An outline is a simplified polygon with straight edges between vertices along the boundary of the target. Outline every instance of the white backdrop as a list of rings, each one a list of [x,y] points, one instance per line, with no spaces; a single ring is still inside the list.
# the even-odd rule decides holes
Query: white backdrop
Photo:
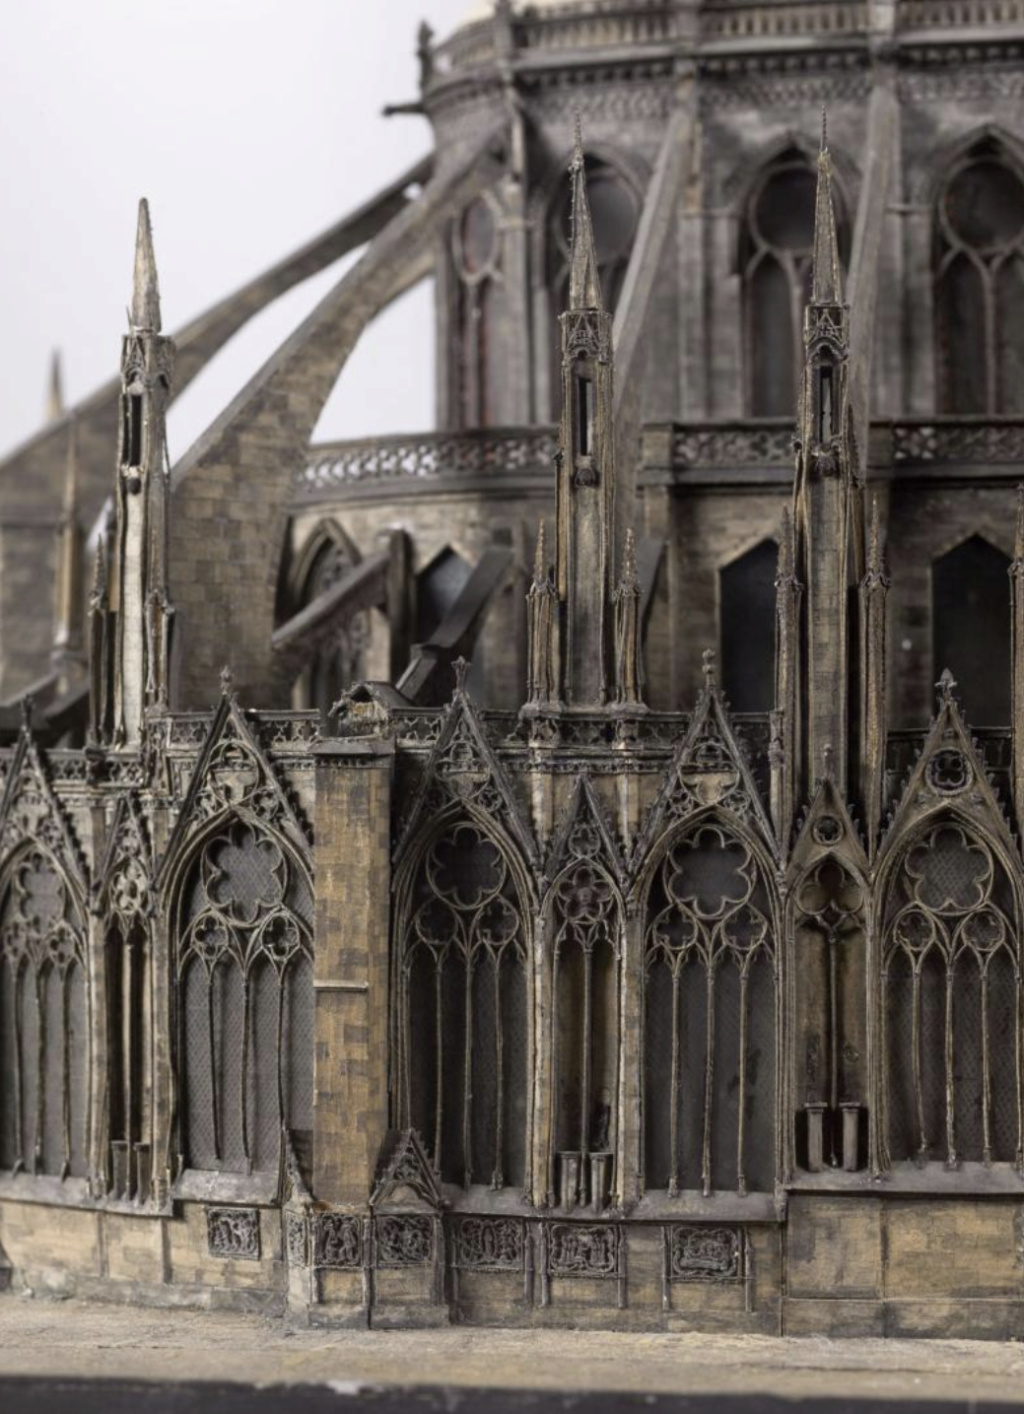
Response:
[[[0,66],[0,454],[30,436],[42,423],[50,351],[62,350],[66,402],[82,397],[115,371],[129,294],[137,199],[150,199],[166,331],[172,330],[358,205],[430,148],[429,125],[420,117],[381,117],[383,105],[417,97],[416,30],[423,17],[444,37],[466,13],[469,0],[2,0]],[[428,428],[433,424],[432,288],[426,283],[385,314],[359,345],[321,421],[321,437]],[[171,412],[171,456],[176,459],[339,274],[337,266],[280,301],[230,344]]]

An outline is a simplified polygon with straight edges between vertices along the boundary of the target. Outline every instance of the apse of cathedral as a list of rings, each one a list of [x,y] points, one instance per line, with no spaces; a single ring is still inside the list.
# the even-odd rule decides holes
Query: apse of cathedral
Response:
[[[131,1301],[286,1311],[324,1325],[476,1324],[851,1335],[1024,1336],[1024,993],[1022,987],[1024,724],[1024,7],[1019,0],[598,0],[520,5],[498,0],[444,40],[419,32],[420,95],[401,108],[430,121],[434,152],[333,228],[171,336],[143,200],[120,376],[0,463],[0,1286]],[[312,440],[320,413],[363,329],[422,279],[435,282],[438,431],[324,445]],[[171,461],[166,409],[236,331],[278,294],[358,247],[361,257],[193,447]]]

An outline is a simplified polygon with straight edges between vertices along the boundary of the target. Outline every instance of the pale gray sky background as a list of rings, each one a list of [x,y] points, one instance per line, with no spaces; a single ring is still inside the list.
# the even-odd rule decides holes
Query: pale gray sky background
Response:
[[[464,18],[470,0],[2,0],[4,37],[0,50],[0,455],[33,433],[41,425],[50,351],[61,347],[68,403],[82,397],[115,372],[129,295],[137,200],[150,198],[165,328],[171,331],[360,204],[430,148],[430,128],[422,117],[381,117],[383,104],[417,97],[416,30],[423,17],[444,37]],[[433,426],[432,286],[428,281],[386,312],[358,345],[323,416],[318,436],[339,437]],[[285,297],[242,332],[184,395],[170,416],[171,456],[176,459],[339,275],[337,266]]]

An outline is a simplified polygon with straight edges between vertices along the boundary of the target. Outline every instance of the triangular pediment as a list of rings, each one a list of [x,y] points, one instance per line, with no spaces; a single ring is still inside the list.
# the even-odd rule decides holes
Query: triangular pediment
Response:
[[[1013,837],[1005,810],[989,778],[984,759],[965,722],[954,694],[955,681],[945,672],[940,683],[939,709],[899,799],[895,802],[879,851],[879,859],[900,838],[930,816],[952,809],[997,837],[1013,849]]]
[[[600,863],[620,884],[624,878],[625,866],[621,850],[588,776],[581,775],[576,780],[564,821],[552,838],[544,872],[548,881],[554,881],[562,870],[572,863],[584,860]]]
[[[707,809],[737,817],[760,834],[775,856],[777,847],[773,831],[742,746],[734,730],[714,679],[709,675],[709,681],[701,693],[685,735],[675,751],[670,767],[637,840],[633,858],[641,859],[664,830]]]
[[[462,688],[457,687],[422,775],[399,830],[396,857],[401,856],[425,820],[434,818],[454,804],[474,807],[489,817],[501,822],[529,860],[536,859],[536,847],[531,833],[516,802],[505,773],[485,734],[475,706]]]
[[[222,697],[192,776],[160,866],[160,873],[193,833],[219,817],[237,813],[250,814],[276,830],[304,853],[311,843],[311,831],[296,807],[284,782],[280,779],[233,695],[227,691]]]
[[[812,868],[826,856],[833,856],[849,864],[866,877],[868,863],[860,833],[848,807],[840,794],[833,777],[828,776],[819,781],[810,805],[799,825],[790,859],[791,870],[800,873]]]
[[[96,874],[95,889],[96,906],[102,910],[111,900],[111,890],[122,884],[137,887],[141,894],[136,911],[148,906],[148,893],[153,873],[153,858],[148,830],[137,793],[130,791],[117,799],[111,824]],[[118,900],[118,911],[125,912],[124,904],[129,900]]]
[[[423,1205],[435,1212],[447,1206],[439,1178],[416,1129],[388,1131],[379,1156],[376,1182],[370,1200],[371,1207],[376,1208],[390,1204],[398,1206]]]
[[[0,859],[5,859],[25,843],[36,843],[45,847],[65,869],[70,877],[84,890],[88,882],[88,868],[67,813],[52,787],[44,756],[37,746],[29,727],[25,725],[20,734],[0,803]]]

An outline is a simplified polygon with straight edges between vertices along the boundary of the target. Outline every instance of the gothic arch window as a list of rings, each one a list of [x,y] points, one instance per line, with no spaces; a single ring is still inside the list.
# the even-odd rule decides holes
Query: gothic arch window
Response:
[[[1002,726],[1010,723],[1010,647],[1011,639],[1009,557],[977,534],[936,560],[932,567],[933,677],[948,667],[958,682],[957,691],[965,718],[975,727]]]
[[[620,298],[639,222],[641,199],[637,189],[609,162],[593,154],[585,156],[587,186],[600,279],[606,308],[613,314]],[[567,176],[559,187],[549,207],[547,242],[547,284],[551,314],[551,417],[556,420],[560,414],[561,386],[558,371],[561,367],[561,331],[558,318],[566,309],[571,258],[571,226],[572,186]]]
[[[0,898],[0,1168],[53,1175],[84,1177],[87,1171],[87,1137],[89,1045],[84,937],[81,916],[68,880],[47,851],[34,845],[21,850],[6,868]]]
[[[719,573],[719,600],[722,684],[733,711],[741,713],[764,713],[773,710],[775,694],[775,643],[777,543],[766,539],[724,567]]]
[[[297,696],[299,705],[327,712],[338,700],[342,692],[364,676],[364,658],[370,631],[368,614],[364,611],[354,615],[338,626],[321,646],[300,680]],[[309,605],[345,577],[359,562],[358,553],[341,531],[334,526],[320,527],[303,555],[295,611]]]
[[[195,1169],[274,1173],[280,1164],[282,1129],[289,1130],[300,1162],[310,1154],[312,1127],[313,1053],[312,898],[309,878],[283,842],[257,824],[241,816],[229,818],[201,843],[184,877],[177,907],[179,1036],[183,1078],[181,1136],[187,1166]]]
[[[885,896],[882,965],[883,1047],[890,1161],[1010,1161],[1019,1158],[1021,1138],[1019,975],[1017,902],[1007,872],[986,841],[954,818],[931,824],[903,853]]]
[[[772,1191],[776,1174],[776,954],[768,885],[749,843],[722,823],[708,820],[678,832],[668,844],[654,874],[646,905],[644,1088],[645,1183],[650,1188],[684,1191]]]
[[[462,816],[444,823],[424,845],[410,876],[400,920],[400,1028],[403,1121],[421,1132],[445,1183],[521,1187],[525,1182],[528,1012],[526,915],[507,852],[482,826]]]
[[[124,858],[111,875],[106,933],[106,951],[109,1139],[111,1146],[111,1171],[115,1196],[130,1197],[148,1189],[148,1165],[151,1153],[152,1028],[150,931],[148,921],[148,880],[142,864],[136,858]]]
[[[618,1088],[622,912],[617,889],[608,873],[593,859],[583,857],[562,872],[552,888],[549,904],[553,931],[553,982],[555,1031],[553,1097],[559,1197],[564,1207],[590,1203],[603,1208],[614,1181],[613,1162],[617,1138]]]
[[[792,416],[796,409],[802,351],[803,310],[810,292],[817,173],[805,153],[793,148],[772,161],[756,181],[748,198],[740,246],[745,330],[747,405],[751,416]],[[837,230],[842,258],[846,257],[846,227],[837,197]]]
[[[1024,176],[999,142],[987,139],[977,144],[953,166],[943,185],[935,211],[935,306],[939,404],[943,412],[967,414],[1015,413],[1024,409]]]
[[[475,198],[453,225],[452,238],[454,266],[458,280],[457,291],[459,341],[459,361],[458,368],[460,425],[466,428],[491,426],[499,419],[501,366],[500,350],[496,348],[502,296],[500,211],[492,199],[485,195]]]

